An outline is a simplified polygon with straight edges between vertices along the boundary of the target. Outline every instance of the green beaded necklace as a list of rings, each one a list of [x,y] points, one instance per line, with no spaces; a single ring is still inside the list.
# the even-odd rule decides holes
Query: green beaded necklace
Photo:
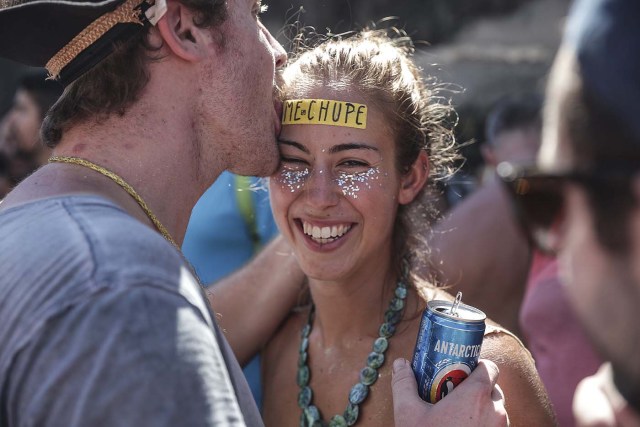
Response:
[[[395,295],[385,313],[384,320],[379,330],[379,337],[373,342],[373,351],[368,355],[366,365],[360,372],[360,381],[353,386],[349,394],[349,402],[344,413],[333,416],[328,423],[328,427],[342,427],[354,425],[358,419],[359,413],[359,405],[367,398],[370,386],[374,384],[378,377],[378,370],[383,364],[385,359],[384,354],[388,347],[388,341],[395,332],[397,324],[402,317],[402,312],[407,292],[406,277],[408,277],[408,263],[403,259],[403,272],[402,279],[398,281],[395,291]],[[309,385],[310,375],[310,369],[307,362],[308,358],[309,337],[312,325],[316,306],[312,306],[306,324],[302,330],[298,364],[297,383],[300,388],[298,403],[302,411],[300,422],[300,427],[315,427],[326,426],[327,424],[323,419],[318,408],[311,404],[313,399],[313,392]]]

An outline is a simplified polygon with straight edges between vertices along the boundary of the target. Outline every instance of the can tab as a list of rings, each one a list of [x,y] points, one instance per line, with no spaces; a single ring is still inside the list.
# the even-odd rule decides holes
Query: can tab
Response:
[[[458,292],[455,298],[455,300],[449,312],[450,315],[454,316],[459,317],[458,310],[459,305],[461,302],[462,296],[462,292]]]

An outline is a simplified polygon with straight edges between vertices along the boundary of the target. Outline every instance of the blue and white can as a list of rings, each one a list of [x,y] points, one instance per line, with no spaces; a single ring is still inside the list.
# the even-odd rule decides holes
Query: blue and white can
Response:
[[[460,303],[461,294],[459,293],[455,302],[435,300],[428,302],[427,307],[424,311],[422,317],[413,357],[412,367],[417,380],[419,394],[422,399],[431,403],[436,403],[448,394],[474,370],[477,365],[485,330],[485,323],[486,315],[479,309]]]

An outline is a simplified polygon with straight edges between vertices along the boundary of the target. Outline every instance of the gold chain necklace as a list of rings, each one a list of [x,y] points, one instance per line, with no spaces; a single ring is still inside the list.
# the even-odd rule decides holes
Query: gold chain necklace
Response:
[[[56,162],[61,163],[73,164],[89,168],[109,178],[121,187],[135,200],[163,237],[177,249],[181,253],[180,247],[177,244],[166,229],[151,210],[139,194],[135,191],[133,187],[117,174],[101,166],[82,158],[67,156],[53,156],[47,160],[50,163]]]

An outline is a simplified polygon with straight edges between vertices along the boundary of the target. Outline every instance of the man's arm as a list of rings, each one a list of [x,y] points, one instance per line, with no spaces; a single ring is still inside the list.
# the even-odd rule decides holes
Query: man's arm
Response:
[[[207,291],[210,304],[218,315],[217,319],[239,362],[243,364],[250,360],[266,343],[275,332],[299,298],[305,276],[300,269],[290,248],[280,235],[267,246],[246,266],[212,286]]]
[[[393,363],[392,389],[393,395],[395,427],[404,427],[435,426],[450,427],[502,427],[510,425],[505,406],[504,397],[500,389],[496,384],[499,372],[497,366],[490,361],[482,360],[469,377],[459,385],[444,399],[433,405],[421,400],[418,395],[415,377],[408,361],[399,358]]]
[[[463,302],[481,309],[491,318],[511,331],[518,331],[518,312],[524,293],[529,264],[530,252],[528,244],[513,216],[509,201],[498,179],[493,179],[459,204],[444,218],[437,223],[428,237],[428,244],[431,249],[430,270],[422,273],[432,274],[443,284],[452,286],[451,292],[463,291]]]

